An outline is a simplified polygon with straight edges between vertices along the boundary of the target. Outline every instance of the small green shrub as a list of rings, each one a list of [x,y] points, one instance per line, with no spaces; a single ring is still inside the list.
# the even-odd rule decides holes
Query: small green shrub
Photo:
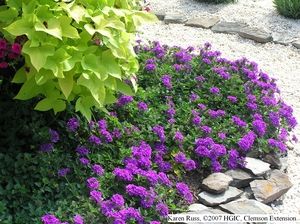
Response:
[[[296,19],[300,19],[300,0],[274,0],[274,3],[276,8],[280,14],[286,17]]]
[[[76,111],[80,111],[86,118],[91,119],[91,108],[96,107],[104,110],[105,105],[115,102],[114,92],[121,92],[132,96],[133,90],[122,81],[126,79],[133,80],[133,74],[138,71],[138,63],[133,48],[136,28],[142,23],[155,20],[155,15],[140,11],[135,0],[96,1],[86,0],[62,1],[42,0],[25,2],[12,0],[8,0],[5,5],[0,6],[0,30],[8,40],[12,40],[19,36],[23,36],[27,39],[22,48],[22,54],[25,59],[25,65],[18,70],[12,82],[23,84],[15,99],[26,100],[36,97],[42,98],[35,107],[36,110],[45,111],[53,109],[55,113],[65,110],[67,102],[76,102]]]
[[[234,2],[237,0],[197,0],[197,1],[209,3],[215,4],[228,3]]]

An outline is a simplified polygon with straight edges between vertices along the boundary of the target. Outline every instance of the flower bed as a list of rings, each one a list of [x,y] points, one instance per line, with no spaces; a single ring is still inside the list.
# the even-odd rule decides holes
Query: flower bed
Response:
[[[38,193],[45,196],[37,198],[44,207],[37,212],[41,215],[44,213],[41,219],[44,224],[54,224],[73,219],[73,223],[148,223],[153,224],[164,223],[168,213],[182,211],[195,200],[191,191],[183,180],[187,173],[204,171],[216,172],[243,167],[246,154],[253,151],[262,154],[271,152],[282,153],[287,151],[285,143],[290,137],[290,133],[297,123],[292,109],[281,99],[275,81],[259,69],[257,64],[244,58],[234,61],[230,61],[222,57],[220,52],[212,50],[208,43],[201,49],[162,46],[157,41],[149,46],[140,43],[135,47],[141,67],[136,80],[139,86],[135,97],[120,95],[117,102],[107,108],[110,113],[95,112],[93,121],[88,123],[76,116],[65,122],[59,121],[60,126],[48,132],[49,139],[40,147],[41,153],[35,158],[44,180],[39,187]],[[43,205],[46,200],[50,205]]]

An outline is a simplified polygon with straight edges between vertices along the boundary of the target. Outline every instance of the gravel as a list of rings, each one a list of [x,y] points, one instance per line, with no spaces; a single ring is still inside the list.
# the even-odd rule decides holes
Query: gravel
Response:
[[[300,24],[299,20],[288,19],[278,14],[276,8],[274,7],[273,0],[238,0],[237,2],[228,4],[219,4],[217,5],[205,3],[195,0],[150,0],[150,8],[154,10],[161,10],[170,13],[179,13],[189,18],[204,16],[209,14],[218,15],[223,21],[234,22],[243,22],[255,28],[263,29],[270,33],[276,33],[283,35],[289,39],[294,40],[300,37]]]
[[[276,79],[281,91],[282,96],[287,103],[293,106],[295,116],[300,119],[300,50],[290,46],[285,46],[271,43],[263,44],[256,43],[250,40],[243,39],[237,35],[223,34],[213,33],[212,31],[199,28],[188,27],[178,24],[173,24],[165,25],[162,21],[155,24],[145,25],[140,29],[140,33],[137,38],[144,40],[159,40],[161,43],[171,45],[179,45],[183,47],[191,46],[195,47],[203,45],[207,41],[211,43],[213,48],[221,51],[224,57],[231,59],[246,57],[257,62],[262,70],[266,72]],[[266,16],[265,23],[270,29],[279,30],[291,29],[291,33],[295,33],[300,30],[300,21],[286,20],[279,16],[273,11],[267,10],[270,8],[271,0],[252,1],[248,0],[240,0],[236,6],[232,5],[226,6],[208,6],[204,4],[197,4],[191,0],[167,0],[163,1],[153,0],[151,5],[156,9],[165,8],[169,10],[181,9],[184,12],[194,14],[198,12],[203,15],[206,12],[214,12],[225,18],[233,20],[237,19],[238,14],[245,21],[249,23],[261,22],[258,17],[253,21],[251,15],[261,11]],[[289,150],[288,155],[288,174],[293,184],[293,186],[283,198],[272,205],[275,213],[279,213],[300,214],[300,143],[296,143],[293,150]],[[298,124],[294,133],[300,138],[300,128]],[[246,6],[245,11],[240,11],[242,6]],[[257,3],[257,7],[250,7],[256,5]],[[249,5],[245,4],[249,1]]]

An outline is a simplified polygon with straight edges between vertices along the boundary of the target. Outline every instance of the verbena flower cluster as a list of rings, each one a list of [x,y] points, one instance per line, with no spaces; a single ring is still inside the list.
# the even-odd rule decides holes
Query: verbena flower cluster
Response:
[[[21,39],[21,37],[13,43],[8,42],[6,39],[2,38],[0,38],[0,69],[2,69],[6,68],[10,66],[14,66],[15,62],[16,64],[20,58],[22,47],[20,43]]]
[[[60,130],[61,136],[54,130],[49,131],[50,139],[41,150],[47,153],[68,148],[68,152],[75,156],[77,166],[72,169],[62,164],[62,168],[57,171],[60,178],[68,178],[81,170],[85,172],[80,184],[85,186],[85,195],[99,216],[107,223],[119,224],[128,223],[153,224],[166,223],[165,216],[193,202],[193,195],[182,177],[186,172],[197,172],[204,169],[215,172],[238,168],[244,166],[244,158],[251,150],[262,154],[270,152],[283,152],[287,150],[285,142],[292,138],[296,140],[290,133],[297,123],[292,110],[280,97],[279,90],[274,80],[259,69],[257,64],[245,58],[233,61],[222,58],[220,52],[212,51],[209,42],[201,49],[174,47],[170,48],[157,42],[150,45],[143,45],[139,43],[135,48],[140,61],[141,69],[137,76],[139,87],[136,96],[119,95],[117,103],[109,107],[110,114],[99,113],[94,116],[100,118],[87,123],[75,116],[65,122],[66,130]],[[91,223],[90,216],[85,214],[74,214],[73,223]],[[52,214],[47,214],[41,218],[44,224],[64,223]],[[60,216],[62,220],[70,217]],[[59,139],[68,139],[67,143]]]

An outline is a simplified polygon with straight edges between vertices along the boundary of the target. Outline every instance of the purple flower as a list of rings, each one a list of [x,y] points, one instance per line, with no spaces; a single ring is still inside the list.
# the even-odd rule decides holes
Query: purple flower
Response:
[[[259,137],[262,137],[266,132],[267,125],[266,124],[263,120],[257,119],[258,120],[254,120],[252,123],[254,131],[256,132]]]
[[[241,119],[240,117],[236,116],[232,116],[232,122],[236,125],[240,127],[246,127],[247,125],[247,123],[242,120]]]
[[[176,154],[174,158],[175,162],[180,163],[184,163],[187,159],[186,160],[186,155],[182,152],[180,152]]]
[[[188,203],[192,203],[193,199],[193,196],[189,188],[185,183],[181,182],[180,182],[176,184],[176,188],[180,196],[181,195]]]
[[[175,53],[175,57],[178,62],[183,64],[186,63],[187,63],[192,60],[192,56],[187,52],[182,50],[182,51],[177,52]]]
[[[279,149],[281,152],[285,152],[287,151],[287,147],[286,146],[283,142],[275,140],[276,139],[269,139],[268,142],[269,146]]]
[[[50,141],[53,143],[57,143],[59,140],[60,139],[59,136],[58,132],[52,129],[49,129]]]
[[[59,169],[58,172],[58,176],[63,177],[67,175],[67,174],[71,172],[71,169],[69,168],[61,168],[63,169]]]
[[[44,224],[61,224],[60,220],[53,215],[51,214],[47,214],[43,216],[42,215],[41,219],[43,223]]]
[[[124,205],[125,202],[123,196],[119,194],[114,194],[111,198],[111,202],[115,203],[114,204],[114,206],[119,207],[125,206]]]
[[[91,177],[87,179],[87,187],[92,190],[95,190],[99,188],[99,183],[97,179],[93,177]]]
[[[239,148],[244,151],[247,152],[250,150],[253,145],[256,138],[255,132],[251,131],[249,132],[240,139],[238,143]]]
[[[141,111],[147,111],[148,109],[148,107],[146,103],[144,102],[138,102],[138,109]]]
[[[161,172],[158,173],[158,178],[160,183],[165,185],[167,186],[171,186],[172,184],[168,177],[165,173]]]
[[[151,221],[150,224],[161,224],[161,222],[157,221]]]
[[[101,139],[98,137],[94,135],[91,135],[89,138],[89,142],[96,145],[100,145],[101,143]]]
[[[156,69],[156,65],[154,64],[146,64],[145,66],[145,70],[149,72],[151,72],[155,70]]]
[[[113,173],[116,177],[117,179],[125,181],[131,181],[133,180],[133,176],[131,172],[128,170],[127,169],[115,168],[113,172]]]
[[[210,90],[211,93],[216,95],[217,94],[221,93],[220,92],[219,88],[215,87],[211,87]]]
[[[126,193],[130,196],[138,197],[142,197],[142,196],[147,194],[147,190],[144,187],[135,185],[133,184],[128,184],[126,187]]]
[[[98,126],[100,130],[107,130],[107,123],[105,119],[102,119],[98,121]]]
[[[218,162],[220,161],[214,160],[213,159],[211,166],[212,164],[212,170],[215,172],[220,172],[222,169],[222,167],[220,163]]]
[[[104,130],[100,130],[100,134],[104,137],[106,142],[109,143],[113,141],[113,138],[109,131],[102,129]]]
[[[165,142],[165,137],[164,128],[162,126],[158,125],[157,125],[153,127],[152,130],[159,138],[161,142]]]
[[[102,193],[96,190],[92,190],[90,193],[90,199],[95,202],[95,203],[100,204],[102,200]]]
[[[196,168],[196,164],[194,160],[188,159],[190,160],[187,160],[183,163],[185,170],[190,171],[197,169]]]
[[[238,162],[239,154],[237,150],[233,149],[231,149],[228,154],[229,154],[229,156],[227,164],[230,170],[231,169],[236,169],[238,166]]]
[[[122,137],[122,133],[121,132],[118,128],[114,128],[112,134],[113,138],[120,139]]]
[[[269,119],[271,123],[274,127],[279,127],[280,125],[280,117],[278,113],[274,112],[269,112]]]
[[[80,163],[85,166],[89,164],[90,163],[89,159],[85,158],[83,158],[83,157],[79,159]]]
[[[161,202],[160,203],[156,205],[156,210],[159,214],[160,216],[164,217],[168,216],[169,212],[168,207],[167,205]]]
[[[163,75],[161,78],[161,80],[163,84],[167,89],[171,89],[172,87],[171,76],[170,76],[166,74],[167,75]]]
[[[236,103],[237,101],[237,97],[233,96],[228,96],[227,99],[232,103]]]
[[[67,123],[67,127],[70,132],[74,132],[78,129],[80,125],[78,119],[74,117],[72,119],[71,117]]]
[[[117,102],[117,105],[121,107],[126,105],[133,101],[133,97],[131,96],[122,95],[121,98],[120,96]]]
[[[206,126],[202,126],[201,129],[205,134],[207,134],[211,133],[212,129],[210,127]]]
[[[226,139],[226,134],[222,132],[220,132],[219,134],[218,132],[218,137],[222,140]]]
[[[176,131],[175,134],[174,138],[175,140],[176,141],[180,143],[182,143],[184,139],[184,137],[180,131]]]
[[[99,176],[102,176],[104,174],[104,170],[102,166],[98,164],[94,164],[92,167],[93,172]]]
[[[88,155],[90,153],[89,149],[83,146],[78,146],[76,149],[76,151],[79,155],[84,156]]]
[[[78,214],[76,214],[73,218],[73,220],[74,224],[84,224],[84,220],[82,216]]]
[[[201,121],[201,118],[197,115],[192,118],[192,123],[197,126],[200,125]]]
[[[52,151],[54,146],[53,143],[47,143],[40,145],[40,151],[44,152],[48,152]]]

